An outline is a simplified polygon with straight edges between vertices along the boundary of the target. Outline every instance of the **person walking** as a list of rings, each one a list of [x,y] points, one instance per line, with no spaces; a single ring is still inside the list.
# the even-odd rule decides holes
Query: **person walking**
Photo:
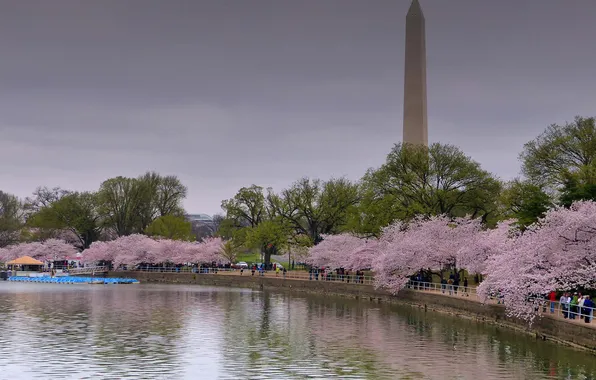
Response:
[[[548,298],[550,302],[550,313],[553,314],[554,314],[555,310],[556,297],[556,293],[554,290],[549,293]]]
[[[568,291],[561,296],[559,302],[561,306],[561,309],[564,319],[567,319],[569,316],[569,304],[571,299],[570,299]]]
[[[586,323],[590,323],[592,318],[593,318],[593,312],[595,305],[595,303],[594,303],[589,295],[586,295],[583,304],[583,310],[582,314],[584,315],[584,322]]]
[[[576,319],[576,315],[578,314],[578,302],[579,298],[578,293],[574,293],[570,301],[570,314],[569,319]]]

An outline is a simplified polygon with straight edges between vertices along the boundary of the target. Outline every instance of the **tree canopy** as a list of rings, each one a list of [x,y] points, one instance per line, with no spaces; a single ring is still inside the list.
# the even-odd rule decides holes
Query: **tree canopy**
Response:
[[[596,121],[594,117],[586,118],[577,116],[573,122],[562,125],[553,124],[535,139],[525,144],[524,149],[520,156],[522,163],[522,172],[530,181],[557,189],[566,183],[570,176],[574,176],[579,183],[596,183]]]
[[[79,249],[87,249],[94,241],[98,240],[102,229],[96,193],[83,192],[83,193],[75,192],[53,198],[49,202],[42,204],[36,213],[32,214],[28,220],[28,226],[54,231],[66,230],[71,232],[77,238]]]
[[[501,200],[503,208],[502,215],[505,218],[512,218],[517,220],[517,225],[523,229],[531,225],[544,216],[547,211],[553,206],[553,202],[550,196],[540,186],[527,181],[523,181],[516,179],[506,184],[501,195]]]
[[[117,236],[124,236],[136,233],[142,233],[152,221],[161,216],[170,215],[184,216],[182,203],[187,193],[186,187],[174,176],[163,177],[153,172],[149,172],[138,178],[115,177],[107,180],[102,183],[98,192],[98,200],[99,208],[105,227],[114,231]]]
[[[456,217],[468,215],[481,218],[486,221],[497,213],[498,207],[497,199],[502,186],[500,181],[484,170],[474,161],[455,146],[435,143],[428,147],[396,144],[388,155],[385,163],[379,169],[370,169],[363,178],[365,200],[361,204],[360,214],[365,215],[364,220],[368,225],[363,230],[373,233],[377,232],[385,225],[394,220],[408,220],[420,214],[429,216],[444,214]],[[370,224],[372,219],[381,222],[376,226]]]
[[[157,218],[147,227],[145,231],[147,235],[152,236],[165,238],[173,240],[191,241],[195,240],[195,236],[193,235],[191,223],[183,217],[172,215],[165,215]]]
[[[0,191],[0,248],[14,243],[19,240],[19,232],[23,223],[23,212],[22,206],[19,200],[16,196]]]

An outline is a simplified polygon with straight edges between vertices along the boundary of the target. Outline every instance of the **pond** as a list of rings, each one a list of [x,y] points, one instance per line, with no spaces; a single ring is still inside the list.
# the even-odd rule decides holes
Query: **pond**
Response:
[[[174,285],[67,285],[0,282],[0,379],[98,379],[103,378],[128,379],[480,379],[595,379],[596,361],[593,355],[503,329],[455,317],[413,308],[320,296],[226,288]]]

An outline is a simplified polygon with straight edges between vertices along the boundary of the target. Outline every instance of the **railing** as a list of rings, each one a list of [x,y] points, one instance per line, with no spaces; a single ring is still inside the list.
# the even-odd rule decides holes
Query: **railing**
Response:
[[[70,275],[90,274],[97,273],[103,273],[108,271],[108,268],[105,266],[96,266],[92,267],[88,267],[78,268],[69,269],[67,273]]]
[[[126,270],[148,272],[173,273],[210,273],[227,272],[231,272],[240,271],[239,269],[227,268],[207,268],[185,267],[154,267],[142,266],[142,267],[127,269],[116,269],[116,271],[122,271]],[[248,271],[245,268],[244,271]]]
[[[558,301],[550,301],[546,299],[533,299],[538,301],[537,311],[545,315],[552,315],[564,319],[580,321],[587,316],[591,322],[594,315],[595,308],[572,305]],[[475,287],[469,287],[457,286],[450,284],[445,284],[413,281],[409,281],[405,288],[420,291],[427,291],[439,293],[446,296],[463,297],[473,297],[475,301],[483,302],[478,295]],[[489,297],[488,302],[499,304],[504,304],[503,298],[496,295]]]
[[[471,295],[477,297],[476,288],[474,287],[468,287],[450,284],[431,283],[427,282],[415,281],[409,281],[405,288],[416,290],[427,291],[439,292],[446,295],[449,295],[469,297]]]
[[[219,268],[201,268],[183,267],[179,268],[173,267],[140,267],[135,269],[135,271],[168,273],[186,273],[209,274],[234,275],[272,277],[301,280],[316,281],[321,281],[342,282],[357,285],[372,285],[374,278],[371,276],[357,275],[353,274],[345,275],[339,275],[334,272],[319,272],[312,273],[301,271],[287,271],[287,272],[271,270],[267,271],[256,271],[253,275],[251,269]]]

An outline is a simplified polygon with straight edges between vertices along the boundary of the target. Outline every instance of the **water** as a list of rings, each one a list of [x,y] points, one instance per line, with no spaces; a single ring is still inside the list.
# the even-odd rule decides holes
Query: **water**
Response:
[[[0,379],[304,379],[308,378],[337,379],[596,379],[596,361],[594,356],[506,330],[444,315],[406,307],[382,305],[336,298],[234,289],[171,285],[62,285],[1,282],[0,287]]]

